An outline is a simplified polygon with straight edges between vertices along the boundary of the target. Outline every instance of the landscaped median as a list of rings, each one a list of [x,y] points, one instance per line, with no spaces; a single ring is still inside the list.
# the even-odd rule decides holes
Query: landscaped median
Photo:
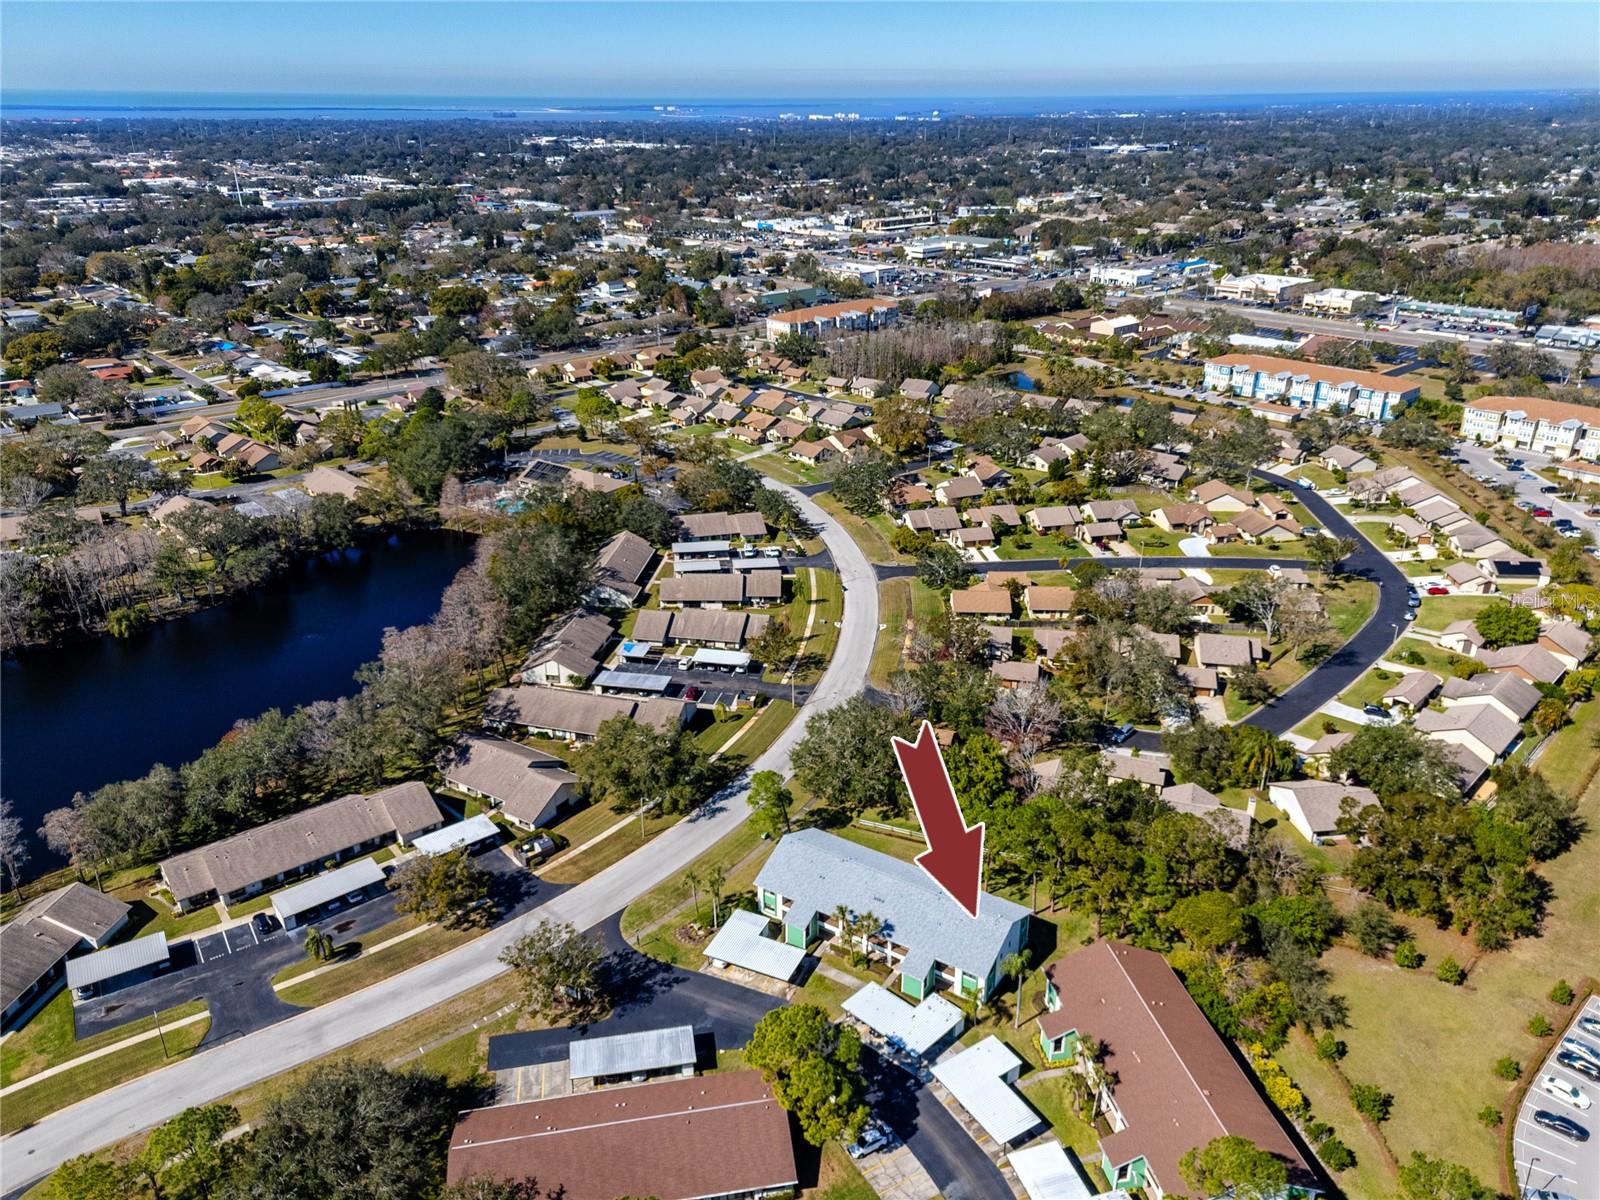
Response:
[[[209,1031],[210,1014],[204,1001],[193,1001],[128,1023],[80,1041],[75,1039],[70,994],[63,989],[25,1026],[5,1039],[0,1052],[0,1133],[10,1134],[61,1108],[193,1053]]]
[[[336,945],[333,958],[325,963],[312,959],[290,965],[273,976],[273,987],[283,1002],[305,1008],[323,1004],[406,970],[485,933],[485,929],[477,925],[454,929],[422,923],[410,917],[403,917],[358,938]]]

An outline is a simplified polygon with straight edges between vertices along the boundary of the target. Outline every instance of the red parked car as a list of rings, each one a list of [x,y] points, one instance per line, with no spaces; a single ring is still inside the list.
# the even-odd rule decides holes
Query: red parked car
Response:
[[[1426,589],[1426,594],[1432,596],[1440,596],[1448,594],[1448,589],[1441,586],[1431,586]]]
[[[1542,520],[1551,518],[1553,514],[1549,508],[1543,507],[1537,507],[1532,510],[1531,514],[1534,518]]]

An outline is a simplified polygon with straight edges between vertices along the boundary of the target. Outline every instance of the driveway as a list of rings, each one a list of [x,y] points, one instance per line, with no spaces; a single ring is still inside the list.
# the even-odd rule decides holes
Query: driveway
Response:
[[[1519,1110],[1513,1134],[1514,1161],[1517,1186],[1526,1194],[1530,1189],[1541,1189],[1578,1200],[1600,1196],[1600,1085],[1557,1063],[1554,1051],[1538,1069],[1538,1074]],[[1546,1074],[1554,1074],[1562,1083],[1580,1087],[1592,1102],[1588,1111],[1579,1110],[1538,1090],[1536,1080]],[[1532,1115],[1540,1110],[1569,1117],[1589,1131],[1590,1140],[1579,1144],[1535,1124]],[[1575,1036],[1600,1052],[1600,1038],[1577,1029],[1576,1018],[1564,1036]],[[1600,996],[1590,996],[1578,1015],[1600,1020]]]
[[[782,484],[767,484],[791,496],[822,537],[839,568],[845,590],[844,619],[835,656],[802,713],[740,778],[690,816],[596,876],[551,898],[548,884],[541,885],[536,908],[484,936],[353,995],[311,1009],[147,1075],[108,1089],[0,1141],[0,1192],[9,1193],[30,1185],[66,1160],[120,1140],[168,1119],[189,1106],[204,1104],[326,1054],[466,993],[504,972],[498,954],[536,920],[551,919],[590,929],[619,911],[638,896],[675,874],[745,822],[748,775],[766,768],[788,774],[792,749],[803,734],[807,716],[835,707],[864,689],[879,619],[876,585],[870,562],[841,526],[814,502]]]

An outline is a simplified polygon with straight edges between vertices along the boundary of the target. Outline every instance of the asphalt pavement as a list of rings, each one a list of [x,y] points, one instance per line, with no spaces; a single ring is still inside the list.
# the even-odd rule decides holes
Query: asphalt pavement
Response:
[[[1564,1048],[1561,1040],[1539,1069],[1519,1109],[1513,1134],[1514,1163],[1517,1185],[1522,1196],[1543,1192],[1578,1200],[1600,1197],[1600,1083],[1555,1061]],[[1577,1027],[1576,1018],[1585,1016],[1600,1021],[1600,996],[1590,996],[1562,1038],[1575,1038],[1590,1048],[1596,1058],[1596,1069],[1600,1071],[1600,1037]],[[1568,1118],[1588,1133],[1588,1140],[1581,1142],[1535,1122],[1535,1114],[1540,1112]],[[1543,1091],[1540,1081],[1552,1075],[1559,1086],[1578,1088],[1581,1098],[1578,1105]]]
[[[1575,526],[1600,538],[1600,516],[1588,516],[1587,505],[1560,499],[1556,495],[1539,490],[1552,482],[1535,473],[1556,461],[1549,456],[1531,451],[1513,451],[1512,456],[1522,460],[1526,470],[1512,471],[1493,458],[1492,449],[1464,441],[1457,444],[1456,453],[1466,460],[1466,470],[1475,475],[1489,475],[1493,483],[1510,485],[1514,489],[1516,498],[1537,507],[1548,507],[1555,517],[1571,520]]]

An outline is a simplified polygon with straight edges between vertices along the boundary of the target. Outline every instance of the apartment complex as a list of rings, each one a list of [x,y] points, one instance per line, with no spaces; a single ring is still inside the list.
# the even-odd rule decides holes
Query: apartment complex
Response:
[[[1380,373],[1260,355],[1228,354],[1207,361],[1204,382],[1207,389],[1248,399],[1272,401],[1303,409],[1323,410],[1338,407],[1365,418],[1382,421],[1392,419],[1405,405],[1420,395],[1420,386]]]
[[[1487,396],[1471,400],[1464,406],[1460,435],[1482,444],[1493,444],[1547,454],[1559,459],[1600,460],[1600,409],[1582,405],[1535,397]]]
[[[815,338],[842,330],[865,330],[892,323],[898,315],[898,307],[892,302],[874,299],[864,299],[838,302],[771,315],[766,320],[767,337],[775,338],[792,333]]]

